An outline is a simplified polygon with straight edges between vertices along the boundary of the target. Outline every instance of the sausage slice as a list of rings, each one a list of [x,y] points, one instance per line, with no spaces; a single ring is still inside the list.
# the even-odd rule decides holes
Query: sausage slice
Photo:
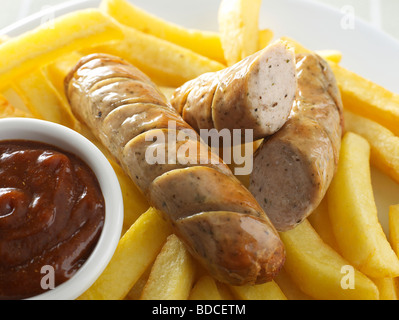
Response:
[[[290,118],[281,130],[263,142],[254,157],[254,169],[251,175],[249,189],[270,218],[276,228],[280,231],[292,229],[312,213],[320,203],[326,192],[336,171],[341,143],[343,128],[343,109],[342,102],[335,78],[327,62],[315,54],[297,55],[298,90],[297,97]]]
[[[255,140],[271,135],[280,129],[288,119],[295,98],[296,86],[295,56],[293,51],[287,48],[284,42],[279,41],[234,65],[218,72],[205,74],[185,84],[176,90],[171,100],[172,105],[195,130],[215,128],[220,131],[225,128],[231,130],[252,128]]]

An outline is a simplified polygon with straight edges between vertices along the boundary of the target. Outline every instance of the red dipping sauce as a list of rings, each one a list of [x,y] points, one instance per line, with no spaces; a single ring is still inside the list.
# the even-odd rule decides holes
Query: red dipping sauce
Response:
[[[43,267],[53,270],[55,286],[59,285],[72,277],[88,258],[94,249],[102,231],[105,218],[105,202],[98,181],[91,169],[79,157],[51,146],[36,141],[0,141],[0,300],[28,298],[45,292],[48,288],[43,289],[42,279],[49,273],[43,273]]]

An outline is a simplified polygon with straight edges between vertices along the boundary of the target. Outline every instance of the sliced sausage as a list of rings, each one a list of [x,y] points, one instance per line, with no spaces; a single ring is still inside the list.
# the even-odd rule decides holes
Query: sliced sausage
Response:
[[[155,208],[159,209],[171,223],[193,256],[218,280],[233,285],[247,285],[264,283],[273,279],[284,264],[285,250],[277,232],[253,196],[233,175],[226,164],[219,159],[172,107],[167,104],[154,84],[136,68],[113,56],[98,54],[83,58],[70,73],[65,80],[65,90],[74,114],[89,127],[113,155]],[[168,155],[165,165],[150,161],[155,157],[148,157],[159,146]],[[156,137],[163,133],[170,133],[174,136],[187,135],[186,144],[176,139],[169,139],[169,135],[161,141],[151,141],[151,136]],[[125,87],[119,91],[116,83],[108,80],[117,78]],[[191,148],[199,152],[187,156],[185,152]],[[176,124],[172,129],[164,127],[170,122]],[[139,102],[131,104],[131,99],[141,98]],[[112,83],[112,89],[103,87]],[[147,91],[135,89],[145,87]],[[118,97],[126,102],[118,101]]]
[[[211,152],[208,146],[200,142],[197,136],[192,136],[191,132],[186,133],[172,129],[160,129],[158,130],[151,130],[142,134],[131,140],[125,145],[122,155],[121,162],[126,172],[136,172],[132,178],[138,187],[142,190],[144,194],[148,194],[153,181],[165,173],[178,169],[201,165],[202,166],[211,167],[221,172],[227,176],[233,176],[229,168],[218,156]],[[173,137],[179,134],[183,134],[188,139],[174,139],[170,144],[167,137]],[[149,165],[149,158],[153,159],[158,158],[156,165]],[[157,154],[159,150],[161,154]]]
[[[257,283],[259,278],[268,279],[271,274],[277,274],[281,268],[281,258],[284,254],[283,250],[280,244],[281,241],[276,233],[268,233],[265,229],[264,224],[264,220],[253,216],[235,212],[217,211],[215,212],[204,212],[182,219],[176,221],[177,228],[179,235],[188,240],[188,245],[196,250],[196,256],[206,264],[211,274],[217,279],[229,278],[231,283]],[[242,246],[245,242],[246,246]]]
[[[195,166],[197,167],[186,168],[170,171],[156,178],[153,183],[150,197],[154,206],[160,208],[171,217],[175,220],[204,211],[224,211],[224,210],[247,214],[258,217],[262,217],[263,211],[253,198],[245,189],[241,188],[238,180],[233,176],[227,177],[219,171],[212,168]],[[165,202],[166,198],[175,198],[174,202]],[[184,190],[183,194],[180,190]]]
[[[278,230],[283,231],[291,229],[300,223],[314,211],[320,203],[326,192],[335,173],[338,161],[343,129],[343,109],[342,102],[335,78],[327,62],[315,54],[297,55],[298,92],[295,103],[289,120],[280,131],[264,141],[254,156],[254,169],[250,178],[250,190]]]
[[[295,56],[293,51],[287,48],[284,42],[279,41],[234,65],[218,72],[205,74],[185,84],[176,90],[171,100],[172,105],[195,130],[216,128],[214,129],[221,130],[226,128],[230,130],[252,128],[255,140],[263,138],[274,133],[280,129],[288,119],[295,98],[296,86]]]

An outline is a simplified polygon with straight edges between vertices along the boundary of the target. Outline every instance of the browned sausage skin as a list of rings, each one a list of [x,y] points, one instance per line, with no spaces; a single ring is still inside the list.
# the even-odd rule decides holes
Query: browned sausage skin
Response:
[[[295,57],[294,52],[288,48],[284,42],[279,41],[232,66],[218,72],[208,73],[188,82],[176,90],[171,100],[172,105],[195,130],[204,129],[214,129],[218,130],[227,129],[252,129],[255,140],[263,138],[274,133],[280,129],[288,119],[295,96],[296,88],[296,80]]]
[[[315,54],[299,54],[297,58],[298,90],[296,100],[289,120],[281,130],[263,142],[254,157],[254,169],[250,178],[250,190],[278,230],[283,231],[293,228],[307,217],[317,208],[325,194],[335,173],[338,161],[343,127],[343,108],[340,93],[334,75],[327,62]]]
[[[165,100],[151,80],[133,66],[116,57],[100,54],[84,57],[70,73],[65,80],[65,90],[74,114],[91,129],[96,136],[109,150],[148,199],[151,205],[160,210],[173,226],[176,233],[180,237],[194,257],[218,280],[233,285],[259,284],[273,279],[282,267],[285,259],[285,250],[277,232],[253,196],[234,176],[226,164],[222,162],[196,134],[189,136],[187,142],[199,151],[186,162],[178,161],[182,155],[177,152],[180,142],[167,140],[161,143],[167,154],[174,154],[177,160],[163,164],[150,164],[144,156],[151,146],[151,137],[160,133],[173,133],[177,135],[184,130],[193,130]],[[175,128],[169,128],[169,120],[176,124]]]

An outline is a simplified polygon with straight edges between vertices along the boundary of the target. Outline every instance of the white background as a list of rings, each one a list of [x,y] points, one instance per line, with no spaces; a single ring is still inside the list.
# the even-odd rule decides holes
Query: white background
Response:
[[[348,5],[354,7],[356,16],[374,25],[399,40],[399,0],[313,0],[313,1],[322,3],[341,9]],[[69,2],[66,0],[0,0],[1,7],[0,14],[0,29],[1,29],[29,15],[37,12],[44,8],[62,3]],[[202,1],[200,0],[190,0],[193,1]]]

